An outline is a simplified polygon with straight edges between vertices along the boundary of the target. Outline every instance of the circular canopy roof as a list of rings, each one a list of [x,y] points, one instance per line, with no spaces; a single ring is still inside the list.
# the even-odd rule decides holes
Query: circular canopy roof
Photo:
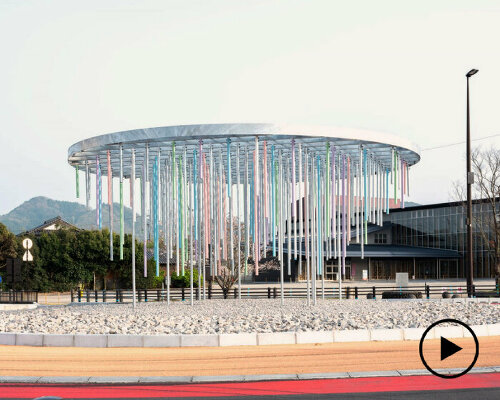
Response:
[[[217,156],[222,148],[221,156],[226,159],[227,138],[231,140],[232,149],[231,156],[236,157],[236,146],[240,146],[240,151],[248,150],[253,151],[255,147],[255,138],[258,137],[260,142],[266,141],[269,149],[274,145],[276,150],[286,155],[291,151],[291,140],[294,139],[296,144],[302,144],[303,149],[317,156],[324,157],[326,153],[326,143],[337,147],[339,151],[347,155],[356,163],[359,157],[359,149],[362,145],[373,158],[384,166],[390,168],[393,148],[408,165],[416,164],[420,159],[416,146],[401,138],[383,133],[365,130],[322,126],[307,126],[249,123],[240,124],[209,124],[170,126],[131,130],[102,135],[83,140],[72,145],[68,151],[68,161],[70,165],[84,167],[87,161],[91,172],[95,172],[97,156],[104,170],[108,150],[110,150],[113,175],[119,176],[119,160],[120,146],[123,146],[123,165],[125,177],[130,175],[130,156],[133,148],[136,152],[136,167],[139,172],[144,160],[147,146],[149,147],[149,166],[161,150],[161,160],[170,157],[174,141],[178,154],[183,154],[185,148],[187,159],[193,157],[193,150],[198,149],[201,139],[205,152],[212,146]]]

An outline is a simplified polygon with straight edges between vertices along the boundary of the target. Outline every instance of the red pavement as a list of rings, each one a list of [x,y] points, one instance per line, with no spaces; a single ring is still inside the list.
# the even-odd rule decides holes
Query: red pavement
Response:
[[[432,376],[389,377],[315,380],[295,381],[278,381],[235,383],[167,385],[72,385],[0,384],[1,398],[32,398],[51,395],[66,398],[128,398],[211,397],[244,396],[320,394],[419,391],[489,388],[500,388],[500,373],[489,373],[487,374],[469,374],[456,379],[444,379]]]

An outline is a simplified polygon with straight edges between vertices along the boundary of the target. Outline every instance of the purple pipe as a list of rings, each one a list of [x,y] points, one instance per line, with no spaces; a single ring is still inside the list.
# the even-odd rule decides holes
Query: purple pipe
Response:
[[[295,141],[296,140],[292,139],[291,143],[291,147],[292,167],[292,200],[291,213],[291,217],[294,218],[295,216],[295,209],[296,205],[295,198]]]
[[[331,199],[332,205],[331,203],[332,213],[331,235],[334,239],[336,236],[335,230],[336,224],[336,208],[335,185],[336,180],[335,173],[335,154],[336,156],[335,146],[332,146],[331,152],[332,150],[331,178],[332,182],[331,187]]]
[[[342,209],[343,207],[342,214],[342,238],[343,242],[342,261],[342,275],[345,276],[345,267],[346,245],[346,161],[345,154],[343,154],[342,159]]]

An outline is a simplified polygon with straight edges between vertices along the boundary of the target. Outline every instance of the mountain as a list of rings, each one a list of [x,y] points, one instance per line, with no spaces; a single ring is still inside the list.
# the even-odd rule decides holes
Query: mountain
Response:
[[[82,229],[97,229],[96,220],[96,213],[95,209],[89,209],[84,205],[74,202],[54,200],[43,196],[39,196],[31,199],[23,203],[8,213],[0,216],[0,222],[7,226],[8,229],[15,234],[20,233],[35,227],[52,218],[59,216],[64,220]],[[124,216],[125,232],[130,233],[132,228],[131,218],[133,213],[130,208],[124,206]],[[115,232],[119,231],[120,207],[118,203],[114,203],[113,208],[113,223]],[[103,229],[109,226],[109,208],[107,204],[103,204],[102,209],[103,213],[102,222]],[[140,218],[137,218],[136,229],[136,233],[139,235],[141,231],[140,222]]]

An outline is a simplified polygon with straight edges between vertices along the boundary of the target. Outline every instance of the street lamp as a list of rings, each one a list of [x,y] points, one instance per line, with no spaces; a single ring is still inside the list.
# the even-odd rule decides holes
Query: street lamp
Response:
[[[467,129],[466,149],[467,169],[467,217],[466,221],[467,229],[467,242],[466,265],[467,289],[468,297],[473,297],[473,263],[472,240],[472,185],[474,182],[474,175],[471,169],[471,151],[470,128],[469,86],[469,78],[476,74],[479,70],[473,69],[466,74],[467,82]]]

